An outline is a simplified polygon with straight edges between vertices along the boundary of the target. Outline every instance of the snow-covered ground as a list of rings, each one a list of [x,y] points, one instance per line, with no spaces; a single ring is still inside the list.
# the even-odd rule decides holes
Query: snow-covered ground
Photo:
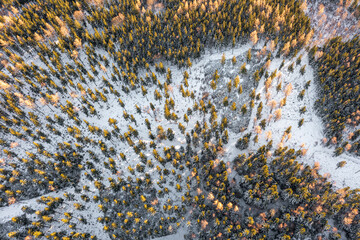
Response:
[[[185,227],[181,227],[183,228],[178,229],[176,234],[166,236],[157,238],[153,239],[155,240],[182,240],[184,239],[184,235],[187,234],[187,229]]]
[[[255,100],[255,106],[252,110],[247,132],[253,132],[262,119],[267,119],[267,127],[259,133],[259,143],[253,143],[254,133],[251,139],[249,149],[244,151],[252,151],[265,144],[272,138],[274,149],[281,145],[296,149],[304,149],[304,156],[296,159],[306,164],[313,165],[318,162],[320,166],[320,173],[327,173],[331,175],[330,180],[334,182],[337,187],[341,188],[347,186],[354,188],[360,188],[360,181],[355,180],[360,177],[360,159],[346,153],[339,156],[334,156],[334,147],[325,147],[322,143],[324,127],[314,108],[314,103],[317,99],[316,86],[314,82],[314,71],[310,66],[306,52],[302,51],[303,56],[300,64],[296,66],[296,59],[286,59],[283,67],[278,70],[283,58],[274,58],[268,68],[269,75],[277,69],[278,74],[269,85],[267,94],[265,84],[266,79],[262,77],[256,90],[256,94],[260,93],[260,100]],[[122,133],[127,130],[129,124],[134,126],[140,133],[140,139],[147,139],[148,131],[144,123],[145,117],[150,119],[153,131],[159,125],[163,126],[165,130],[170,127],[174,130],[176,136],[180,136],[177,124],[163,118],[163,102],[156,101],[153,94],[156,86],[148,88],[148,93],[146,97],[141,97],[141,90],[131,91],[126,98],[125,107],[129,114],[136,116],[135,103],[145,110],[151,101],[158,110],[159,114],[155,117],[145,112],[137,120],[136,128],[130,121],[119,121],[118,125]],[[224,53],[228,61],[233,56],[238,56],[244,54],[253,46],[249,43],[233,49],[229,48],[223,51],[207,51],[200,59],[193,62],[193,66],[188,71],[190,75],[189,80],[189,90],[196,91],[196,99],[200,99],[204,91],[212,92],[209,85],[204,85],[198,79],[204,79],[204,67],[211,61],[220,61]],[[183,80],[183,71],[172,66],[173,83],[171,85],[173,89],[170,94],[176,102],[174,110],[181,120],[188,107],[193,107],[194,102],[191,98],[183,99],[180,92],[179,87]],[[82,231],[94,234],[103,240],[109,239],[108,235],[103,231],[103,225],[96,220],[98,216],[103,216],[96,203],[90,201],[86,206],[85,215],[91,215],[90,224],[83,225]],[[96,125],[102,128],[111,130],[108,123],[108,118],[122,119],[123,109],[116,104],[108,104],[109,108],[102,108],[98,107],[100,119],[82,116],[89,121],[91,125]],[[37,209],[36,197],[6,207],[0,208],[0,224],[11,220],[11,218],[22,214],[21,207],[27,205]],[[229,132],[229,142],[225,147],[225,153],[221,159],[225,161],[231,161],[240,153],[244,152],[235,148],[236,142],[241,135],[237,132]],[[130,165],[134,168],[139,161],[138,157],[127,144],[121,144],[119,149],[126,154],[128,159],[131,159]],[[165,237],[157,238],[157,240],[178,239],[183,239],[187,229],[183,224],[176,234]],[[157,143],[161,148],[173,144],[177,148],[184,144],[185,139],[179,137],[173,142],[161,141]],[[192,129],[195,124],[199,119],[197,115],[189,116],[189,122],[187,126],[187,132]],[[50,193],[45,196],[61,196],[66,192],[75,192],[71,187],[60,191]],[[123,168],[122,176],[131,176],[127,170],[128,163],[117,161],[118,166]],[[97,191],[91,182],[87,181],[82,175],[80,186],[88,184],[94,195]],[[264,103],[261,118],[254,121],[257,111],[257,107],[260,102]],[[311,84],[305,91],[303,101],[298,98],[299,93],[305,88],[305,83],[310,80]],[[99,164],[97,168],[104,169],[103,176],[105,180],[112,175]],[[288,89],[288,94],[285,105],[280,107],[280,102],[285,96],[286,89]],[[281,118],[275,121],[275,113],[277,109],[281,109]],[[342,160],[348,163],[343,167],[338,169],[337,164]],[[179,197],[174,190],[172,196],[174,202],[179,201]],[[284,136],[284,131],[291,126],[291,135]],[[294,62],[294,72],[288,72],[288,66]],[[269,105],[270,101],[275,101],[276,105],[272,111]],[[305,118],[303,126],[298,127],[298,123],[301,118]],[[300,68],[306,64],[305,74],[301,75]],[[262,49],[264,42],[260,42],[254,49]],[[300,114],[300,108],[306,106],[306,113]],[[280,91],[275,90],[280,81],[282,86]],[[109,97],[109,103],[114,102],[118,99]],[[241,117],[240,105],[236,110]],[[154,168],[153,175],[156,180],[156,172]],[[160,82],[165,82],[162,76]],[[274,115],[269,121],[270,115]]]
[[[327,147],[322,143],[324,136],[323,131],[325,127],[316,112],[314,104],[318,98],[317,89],[314,78],[314,69],[310,66],[307,53],[303,50],[294,59],[285,59],[285,65],[279,70],[283,58],[277,58],[273,59],[268,69],[269,74],[277,69],[278,75],[273,81],[269,89],[270,97],[268,101],[266,99],[265,78],[261,79],[255,94],[261,93],[260,101],[255,101],[255,106],[252,110],[252,115],[247,130],[251,131],[258,125],[261,119],[268,119],[270,115],[273,115],[266,128],[259,136],[259,142],[255,145],[253,141],[250,144],[250,150],[256,150],[260,146],[267,144],[267,133],[271,131],[272,139],[274,148],[277,148],[283,137],[285,130],[291,126],[291,135],[289,139],[287,137],[282,141],[284,147],[287,146],[296,150],[303,149],[306,154],[297,160],[313,166],[316,162],[320,164],[320,173],[323,174],[327,173],[331,175],[330,180],[334,182],[336,186],[340,188],[348,186],[351,188],[360,188],[360,181],[356,180],[360,177],[360,159],[357,157],[345,152],[339,156],[335,156],[334,151],[335,147]],[[202,60],[195,64],[193,68],[206,63],[206,59],[216,60],[220,61],[223,53],[227,56],[227,59],[244,53],[252,47],[250,43],[234,50],[229,49],[225,51],[212,54],[207,53]],[[238,133],[229,132],[229,139],[234,139],[226,145],[226,153],[223,157],[225,161],[230,161],[241,152],[235,148],[236,141],[239,137]],[[285,89],[290,83],[292,86],[292,90],[286,101],[286,105],[279,107],[281,99],[285,98]],[[256,117],[257,107],[261,100],[263,104],[262,118],[254,122],[254,118]],[[304,89],[307,81],[311,81],[310,85],[305,91],[303,101],[298,98],[299,93]],[[275,121],[275,113],[276,109],[281,109],[281,118]],[[271,100],[275,100],[277,104],[270,114],[270,105]],[[344,167],[338,168],[337,164],[342,161],[348,162]],[[304,122],[302,126],[298,128],[298,121],[304,117]],[[287,68],[294,62],[294,71],[290,72]],[[276,87],[281,81],[282,87],[281,91],[277,92]],[[300,72],[300,68],[306,64],[304,76]],[[301,54],[302,56],[301,64],[297,65],[296,61]],[[264,41],[255,46],[257,48],[263,48]],[[306,112],[302,114],[299,109],[306,106]],[[196,72],[190,71],[196,75]]]
[[[34,198],[15,203],[7,207],[4,207],[0,208],[0,224],[2,224],[6,222],[11,220],[11,218],[18,216],[23,214],[23,211],[20,209],[25,206],[31,206],[33,209],[38,210],[39,204],[35,201],[40,198]],[[63,193],[68,192],[73,192],[73,189],[69,188],[67,188],[57,192],[54,192],[44,195],[45,197],[52,196],[50,197],[55,197],[63,195]]]
[[[296,58],[286,60],[284,65],[280,71],[281,77],[274,79],[269,91],[271,97],[267,102],[264,84],[265,80],[263,77],[256,92],[261,94],[261,100],[264,105],[262,118],[268,119],[270,112],[268,104],[272,100],[276,100],[277,106],[273,111],[272,114],[279,108],[279,103],[285,96],[284,90],[291,84],[293,88],[286,101],[286,105],[281,108],[282,115],[280,119],[276,121],[274,116],[265,130],[260,135],[258,145],[266,144],[266,133],[271,130],[272,134],[273,144],[276,148],[282,140],[285,130],[291,126],[291,136],[289,140],[286,136],[283,141],[283,147],[287,146],[296,150],[301,149],[306,149],[306,154],[298,160],[310,165],[314,165],[317,161],[320,165],[320,174],[330,173],[330,180],[334,182],[336,186],[340,188],[348,186],[351,188],[360,188],[360,181],[358,181],[360,174],[360,160],[358,157],[345,153],[339,156],[334,156],[334,147],[325,147],[322,141],[324,137],[323,131],[324,127],[320,117],[315,113],[314,104],[318,97],[316,87],[314,80],[314,71],[310,65],[308,60],[307,54],[305,51],[298,53],[303,55],[301,63],[296,66]],[[274,59],[269,68],[270,73],[278,69],[283,59]],[[298,98],[299,93],[305,88],[305,83],[310,80],[311,82],[310,86],[305,91],[303,101]],[[260,123],[258,122],[250,121],[248,129],[252,129]],[[288,72],[288,66],[294,62],[294,72]],[[276,87],[279,82],[282,82],[282,91],[277,92]],[[344,167],[338,168],[337,164],[342,161],[348,162]],[[306,64],[306,71],[304,75],[301,75],[300,68]],[[298,123],[301,118],[305,118],[302,126],[298,128]],[[305,106],[307,111],[302,115],[299,110]],[[252,119],[256,118],[256,106],[253,111]]]
[[[307,52],[303,51],[297,55],[303,54],[302,60],[300,64],[296,66],[296,58],[292,59],[286,59],[283,67],[276,72],[282,72],[273,81],[269,88],[270,96],[269,101],[266,100],[265,80],[264,76],[260,81],[255,94],[261,93],[260,101],[256,101],[248,127],[248,131],[252,131],[259,124],[260,119],[255,122],[257,107],[261,100],[263,104],[262,119],[268,119],[270,115],[274,115],[266,127],[259,135],[259,142],[255,144],[251,141],[249,149],[244,152],[257,150],[259,146],[266,144],[272,139],[274,148],[278,147],[281,142],[283,147],[293,148],[296,150],[303,149],[304,155],[296,160],[306,164],[319,166],[320,174],[327,174],[336,187],[341,188],[349,186],[351,189],[360,188],[360,181],[357,180],[360,176],[360,159],[352,155],[345,153],[339,156],[334,156],[334,147],[326,147],[322,142],[324,136],[323,132],[324,126],[314,107],[314,103],[318,97],[316,87],[314,80],[314,71],[309,63]],[[235,143],[239,137],[238,133],[229,132],[229,142],[225,148],[225,154],[221,159],[225,161],[230,161],[242,151],[235,148]],[[232,56],[246,52],[252,46],[249,44],[232,52],[232,50],[224,51],[226,56]],[[268,69],[269,74],[279,68],[283,58],[274,58]],[[292,86],[292,92],[287,96],[286,105],[279,107],[280,102],[285,96],[284,91],[290,83]],[[183,239],[183,230],[176,234],[162,238],[156,240],[175,239]],[[205,59],[217,60],[220,61],[222,56],[222,52],[210,55],[205,55]],[[307,81],[311,81],[310,85],[305,91],[303,101],[298,98],[299,93],[304,89]],[[271,100],[275,100],[277,105],[270,114],[270,107],[268,104]],[[275,120],[275,114],[276,109],[281,109],[281,119]],[[291,136],[283,138],[285,130],[291,126]],[[294,62],[294,72],[288,72],[288,66]],[[282,88],[278,93],[275,86],[282,81]],[[304,75],[301,75],[300,68],[306,64],[306,70]],[[343,167],[339,168],[338,163],[345,160],[348,163]],[[193,68],[207,62],[202,60],[193,66]],[[305,106],[307,111],[301,115],[300,109]],[[304,122],[302,126],[298,127],[299,120],[304,118]],[[270,130],[272,137],[267,139],[267,134]],[[196,73],[191,70],[194,75]]]

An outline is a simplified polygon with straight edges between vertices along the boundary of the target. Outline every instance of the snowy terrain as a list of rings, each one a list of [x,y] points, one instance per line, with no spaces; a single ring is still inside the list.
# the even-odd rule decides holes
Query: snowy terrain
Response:
[[[313,106],[317,96],[313,70],[310,66],[306,51],[298,53],[303,55],[300,65],[296,65],[296,59],[286,59],[283,67],[279,70],[283,58],[276,58],[272,60],[267,71],[271,73],[277,70],[277,76],[269,86],[266,94],[265,77],[261,78],[255,93],[260,95],[260,100],[256,100],[246,131],[251,132],[259,125],[260,120],[267,119],[267,125],[265,130],[258,131],[259,142],[255,143],[251,140],[250,147],[247,151],[255,150],[272,139],[274,146],[287,146],[296,150],[303,149],[304,156],[296,160],[311,165],[319,165],[321,174],[329,173],[331,179],[339,189],[346,186],[353,188],[359,188],[360,184],[357,180],[360,176],[360,159],[344,153],[338,157],[334,156],[334,149],[330,147],[325,147],[322,143],[324,127]],[[210,85],[203,81],[205,74],[203,68],[211,62],[220,62],[224,53],[227,59],[226,65],[230,65],[232,56],[242,56],[252,47],[250,43],[234,49],[227,49],[223,51],[213,52],[208,51],[200,60],[196,61],[188,71],[190,75],[189,86],[196,94],[198,100],[204,92],[212,92]],[[85,215],[91,215],[92,223],[84,225],[84,231],[90,231],[102,239],[109,239],[107,234],[103,230],[103,225],[96,220],[96,216],[102,216],[96,204],[90,202],[86,208]],[[15,203],[10,206],[0,208],[0,223],[7,223],[11,218],[22,214],[21,208],[26,205],[37,208],[36,198]],[[134,105],[138,104],[145,110],[149,102],[156,102],[152,93],[154,91],[149,88],[149,93],[146,98],[140,97],[141,91],[132,91],[126,100],[127,109],[132,109],[128,113],[135,113]],[[108,117],[120,118],[123,112],[117,110],[118,106],[114,104],[114,108],[102,109],[99,115],[104,119],[87,119],[92,124],[96,124],[104,128],[108,128]],[[239,154],[243,152],[235,148],[235,144],[239,136],[239,131],[229,131],[230,142],[225,146],[225,153],[220,160],[231,161]],[[178,89],[183,79],[183,72],[174,67],[170,67],[173,74],[173,88],[172,97],[176,100],[181,98],[181,94]],[[162,125],[165,129],[171,127],[175,132],[179,131],[176,125],[162,118],[159,113],[159,117],[151,118],[152,125]],[[193,100],[189,99],[176,104],[175,110],[178,116],[182,117],[186,110],[194,104]],[[157,240],[175,239],[182,239],[187,229],[183,225],[176,234],[167,237],[157,238]],[[126,153],[128,158],[132,159],[131,166],[135,168],[137,156],[131,154],[130,148],[124,144],[122,151]],[[143,119],[136,119],[138,132],[147,134],[147,130]],[[74,188],[67,188],[57,192],[53,192],[44,196],[62,196],[65,192],[74,193]],[[263,102],[263,108],[261,119],[255,120],[257,109],[259,102]],[[298,98],[299,93],[305,88],[306,81],[311,81],[310,86],[306,89],[303,101]],[[285,97],[286,90],[288,95],[285,106],[280,106],[281,99]],[[277,109],[281,109],[281,116],[277,121],[274,116]],[[337,164],[344,159],[347,163],[343,168],[338,168]],[[180,147],[186,139],[177,139],[176,148]],[[128,123],[124,122],[118,124],[120,128],[126,130]],[[196,117],[190,117],[189,126],[194,126]],[[284,130],[291,126],[291,135],[284,135]],[[303,77],[300,72],[300,68],[306,64],[306,70]],[[252,48],[260,50],[265,42],[262,42]],[[272,100],[277,102],[272,111],[269,105]],[[90,184],[83,176],[81,180],[82,185]],[[298,123],[301,118],[305,119],[302,127],[298,127]],[[294,62],[294,69],[291,73],[287,68]],[[179,200],[177,194],[172,195],[174,203]],[[299,110],[306,105],[306,112],[302,114]],[[129,176],[128,172],[124,166],[123,172],[124,176]],[[163,106],[155,104],[157,109],[162,112]],[[161,146],[167,146],[166,141],[157,143]],[[276,87],[281,82],[282,86],[278,92]],[[95,194],[97,190],[91,185],[91,190]],[[240,105],[236,111],[241,116]],[[241,66],[243,62],[239,62],[236,66]],[[112,175],[109,172],[109,176],[104,175],[104,179]],[[112,98],[109,102],[117,100]]]
[[[252,228],[251,237],[260,228],[257,224],[274,217],[269,235],[286,239],[286,234],[293,235],[293,230],[281,233],[288,219],[283,207],[292,206],[291,214],[301,212],[301,216],[292,215],[291,222],[296,218],[298,225],[289,224],[287,230],[304,223],[298,233],[312,229],[310,234],[316,234],[317,220],[335,213],[340,205],[343,212],[330,220],[321,233],[326,238],[337,232],[343,237],[352,236],[353,219],[358,213],[355,205],[343,204],[343,188],[360,189],[360,158],[351,153],[347,147],[341,155],[335,155],[336,145],[325,138],[325,125],[314,105],[319,96],[315,70],[309,60],[310,47],[321,47],[329,39],[340,35],[346,41],[360,33],[360,20],[348,9],[353,0],[326,1],[304,0],[300,8],[308,17],[296,31],[308,30],[306,34],[291,33],[291,38],[284,36],[270,41],[261,37],[267,24],[262,25],[257,18],[248,43],[238,43],[245,38],[233,38],[235,47],[222,47],[219,43],[200,51],[201,57],[183,62],[187,67],[177,67],[159,54],[152,56],[156,64],[149,62],[145,68],[136,68],[138,59],[123,51],[123,39],[119,38],[119,44],[105,46],[108,27],[98,29],[96,20],[112,14],[93,14],[78,6],[86,30],[95,37],[75,38],[71,53],[61,36],[68,31],[65,23],[58,16],[55,22],[62,26],[57,42],[54,34],[34,40],[43,43],[21,55],[21,50],[0,65],[3,76],[20,77],[7,81],[1,79],[3,108],[9,110],[9,115],[2,117],[4,134],[0,140],[4,149],[0,153],[0,190],[0,240],[12,238],[10,233],[36,236],[33,231],[39,231],[41,236],[53,234],[69,234],[75,239],[82,232],[99,240],[108,240],[133,234],[139,239],[182,240],[200,230],[199,236],[216,233],[221,238],[222,231],[216,232],[221,220],[227,234],[239,233],[239,237],[251,234],[246,227]],[[309,164],[329,179],[341,199],[331,202],[331,209],[315,203],[324,187],[312,188],[317,182],[293,194],[288,178],[285,184],[275,177],[274,191],[264,184],[266,191],[258,190],[258,182],[246,191],[235,189],[234,183],[252,185],[253,173],[239,170],[241,164],[250,169],[253,163],[265,156],[267,160],[284,159],[292,164],[293,159],[301,163],[291,175]],[[246,5],[255,6],[255,16],[261,8],[260,16],[273,12],[264,0],[258,0]],[[291,48],[304,41],[306,46],[290,58],[285,49],[291,42]],[[285,11],[278,16],[281,28],[287,29],[287,24],[281,20],[289,11],[288,5],[277,4],[277,12],[284,7]],[[24,116],[30,123],[16,123],[18,113],[12,105],[17,105],[25,112]],[[120,13],[111,20],[111,27],[124,25],[124,15]],[[145,8],[152,9],[155,2],[148,0],[140,11],[140,0],[135,4],[143,16]],[[312,199],[301,195],[310,188],[316,193]],[[277,206],[264,213],[264,201]],[[347,127],[343,132],[344,137],[360,126]],[[241,148],[239,143],[242,138],[248,139],[248,146]],[[213,12],[222,0],[217,0],[210,3]],[[22,57],[25,61],[28,69],[16,64]],[[155,16],[164,6],[160,2],[154,10]],[[189,17],[180,5],[177,14]],[[294,149],[297,153],[282,151],[277,156],[278,149]],[[265,165],[258,177],[263,178],[268,170]],[[313,201],[300,206],[300,194],[302,199]],[[93,0],[91,6],[96,7],[103,0]],[[301,178],[307,181],[317,174],[312,170],[310,177]],[[98,42],[103,39],[103,48],[98,48]],[[264,151],[259,150],[264,145],[271,146]],[[273,195],[281,200],[274,204]],[[291,159],[282,158],[286,154],[291,155]],[[262,153],[251,159],[258,150]],[[200,2],[195,0],[190,9]],[[229,30],[235,28],[230,21]],[[13,109],[5,107],[7,101]],[[206,11],[204,5],[198,11]],[[125,21],[133,22],[133,16]],[[231,221],[224,224],[229,215]],[[130,58],[134,65],[129,68]],[[111,54],[109,48],[119,55]],[[273,161],[274,165],[284,163]],[[289,39],[283,47],[284,39]],[[32,65],[35,70],[28,71]]]
[[[287,69],[290,64],[296,61],[295,59],[285,61],[285,64],[281,70],[282,74],[278,81],[282,81],[284,87],[291,83],[293,87],[292,93],[287,97],[286,105],[282,107],[282,116],[280,120],[276,121],[272,120],[266,130],[262,133],[259,141],[260,145],[266,142],[266,132],[271,130],[275,147],[281,142],[284,132],[288,127],[292,126],[291,133],[292,135],[290,139],[286,137],[282,145],[297,149],[307,149],[306,154],[300,160],[307,164],[312,165],[318,162],[320,165],[320,173],[324,174],[327,173],[331,175],[331,180],[340,188],[348,186],[352,188],[360,188],[360,181],[357,180],[360,176],[360,159],[355,156],[345,153],[339,156],[334,156],[334,148],[325,147],[322,141],[324,137],[323,131],[324,127],[320,118],[316,113],[314,108],[314,104],[317,98],[316,87],[314,80],[314,73],[308,61],[306,52],[300,52],[303,56],[301,64],[297,66],[295,65],[293,73],[289,72]],[[278,103],[284,96],[284,91],[277,93],[275,81],[270,88],[271,98]],[[271,64],[269,70],[271,72],[278,68],[283,59],[274,59]],[[299,100],[298,95],[303,90],[306,83],[304,80],[312,82],[306,91],[303,100]],[[264,85],[261,81],[256,93],[262,93],[262,101],[266,103]],[[336,167],[338,162],[346,160],[347,164],[341,168]],[[306,71],[303,77],[300,73],[300,67],[306,64]],[[304,125],[298,128],[298,123],[301,118],[304,118]],[[300,108],[306,106],[307,111],[303,114],[300,113]],[[254,128],[254,122],[250,121],[249,129]],[[255,111],[253,111],[253,119],[255,116]],[[269,118],[266,115],[262,118]]]

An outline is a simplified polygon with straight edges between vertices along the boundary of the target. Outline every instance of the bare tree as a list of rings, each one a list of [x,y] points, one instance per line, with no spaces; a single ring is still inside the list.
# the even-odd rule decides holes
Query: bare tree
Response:
[[[282,115],[282,111],[280,108],[275,111],[275,115],[276,121],[280,119]]]

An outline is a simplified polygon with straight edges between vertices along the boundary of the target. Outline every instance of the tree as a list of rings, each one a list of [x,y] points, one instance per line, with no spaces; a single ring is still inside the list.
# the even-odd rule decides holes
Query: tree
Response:
[[[279,70],[284,66],[285,62],[285,60],[283,60],[280,65],[279,68]]]
[[[141,88],[143,96],[146,96],[147,92],[146,88],[142,85]]]
[[[298,127],[301,127],[302,126],[304,122],[304,118],[303,118],[299,120]]]
[[[271,111],[269,112],[272,112],[274,108],[275,108],[277,104],[276,100],[271,100],[269,103],[269,104]]]
[[[243,90],[242,85],[240,85],[238,90],[239,94],[242,94]]]
[[[286,56],[288,56],[290,52],[290,43],[288,42],[286,42],[282,50],[283,54]]]
[[[170,111],[167,104],[165,104],[164,110],[164,114],[165,118],[169,120],[171,117]]]
[[[253,76],[254,80],[257,82],[260,80],[259,71],[260,70],[256,70]]]
[[[190,69],[192,65],[192,61],[191,63],[190,58],[187,58],[187,65]]]
[[[247,63],[245,63],[241,66],[240,71],[242,74],[246,74],[247,73],[246,64]],[[250,58],[251,60],[251,55]]]
[[[290,66],[289,64],[288,70],[289,72],[293,72],[294,70],[294,64],[293,62]]]
[[[269,49],[271,52],[275,52],[274,51],[276,47],[276,44],[274,40],[271,40]]]
[[[324,12],[325,7],[322,3],[321,5],[320,3],[318,13],[319,16],[323,14]]]
[[[226,60],[225,54],[223,53],[221,60],[221,64],[224,65]]]
[[[212,89],[215,90],[216,90],[217,85],[215,81],[213,80],[212,79],[210,84]]]
[[[287,97],[291,94],[293,87],[291,83],[289,83],[285,88],[284,92],[286,97]]]
[[[300,72],[302,76],[303,74],[304,76],[305,72],[306,65],[305,65],[301,67]]]
[[[232,64],[235,65],[237,61],[235,56],[233,56],[232,59]]]
[[[232,86],[232,82],[230,79],[227,85],[228,89],[229,94],[231,92]]]
[[[276,120],[279,120],[281,118],[282,112],[280,108],[275,111],[275,116]]]
[[[300,110],[301,115],[302,114],[306,112],[306,106],[302,107]]]
[[[124,20],[125,20],[125,16],[123,14],[119,13],[118,15],[113,18],[112,17],[111,24],[114,27],[120,27]]]
[[[232,111],[235,111],[236,109],[236,104],[237,103],[233,102],[231,108]]]
[[[184,120],[187,124],[189,121],[189,119],[186,113],[184,115]]]
[[[226,95],[223,100],[223,104],[225,107],[228,106],[229,103],[228,98]]]
[[[257,31],[255,30],[250,34],[250,38],[254,46],[258,41]]]
[[[246,114],[247,110],[247,107],[245,103],[241,108],[241,111],[243,115]]]
[[[234,80],[234,87],[237,88],[240,82],[240,78],[239,75],[237,75]]]
[[[167,133],[167,138],[171,141],[173,141],[175,135],[172,129],[170,128],[168,128]]]
[[[151,126],[150,122],[146,117],[145,121],[146,125],[149,130],[151,130]]]
[[[250,62],[251,60],[251,49],[249,49],[247,53],[247,62]]]

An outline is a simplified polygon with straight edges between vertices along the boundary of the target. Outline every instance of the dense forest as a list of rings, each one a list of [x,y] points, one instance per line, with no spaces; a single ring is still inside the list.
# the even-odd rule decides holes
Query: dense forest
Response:
[[[316,85],[319,92],[316,108],[326,127],[323,142],[338,155],[344,152],[358,156],[360,146],[359,37],[345,43],[339,38],[331,39],[322,47],[309,47],[314,32],[303,10],[306,2],[294,0],[198,0],[191,1],[169,0],[70,0],[26,1],[2,0],[0,20],[0,146],[0,206],[5,209],[33,199],[35,203],[22,206],[21,213],[0,225],[0,239],[152,239],[173,234],[182,228],[187,228],[186,239],[360,239],[359,189],[335,188],[328,176],[319,173],[319,165],[311,166],[300,162],[306,152],[283,145],[274,146],[272,139],[254,151],[249,148],[259,141],[259,135],[270,122],[281,118],[281,109],[292,90],[292,85],[281,86],[279,69],[270,72],[269,65],[274,58],[295,59],[296,63],[285,67],[291,73],[301,62],[300,50],[309,49],[310,61],[316,71]],[[197,65],[207,53],[219,53],[247,44],[251,47],[231,58],[222,54],[221,60],[207,68]],[[267,91],[272,82],[278,82],[276,91],[286,94],[278,105],[275,100],[263,103],[255,90],[263,80]],[[246,128],[253,110],[259,122],[254,130]],[[262,119],[264,104],[269,105],[274,118]],[[310,82],[304,78],[304,89],[298,97],[301,101]],[[227,148],[236,149],[236,157],[225,154]],[[283,139],[291,137],[291,125],[283,134]],[[102,225],[101,233],[92,230],[94,223]],[[195,74],[206,70],[203,80]],[[301,76],[306,72],[305,66],[299,66]],[[305,105],[299,112],[306,113]]]
[[[318,70],[318,83],[321,89],[320,93],[320,97],[317,102],[318,111],[322,116],[327,127],[325,142],[337,146],[336,150],[336,154],[340,154],[345,151],[351,152],[359,156],[360,152],[360,130],[359,126],[360,120],[360,96],[359,92],[360,70],[360,44],[359,35],[350,41],[346,42],[342,42],[340,37],[332,39],[322,48],[318,50],[315,46],[312,50],[313,57]]]

